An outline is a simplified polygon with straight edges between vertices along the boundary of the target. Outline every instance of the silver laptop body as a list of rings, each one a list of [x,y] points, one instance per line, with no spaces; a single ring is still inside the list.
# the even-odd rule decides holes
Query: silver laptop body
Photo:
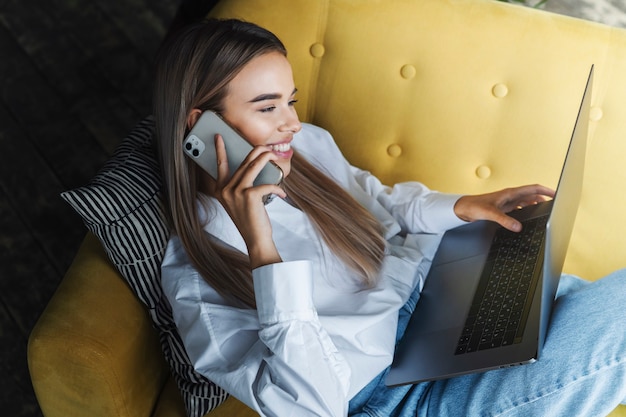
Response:
[[[520,303],[521,292],[502,296],[494,284],[479,284],[483,271],[492,268],[492,243],[501,227],[493,222],[481,221],[468,224],[449,231],[445,234],[435,256],[418,303],[396,352],[386,383],[391,386],[444,378],[531,363],[538,359],[545,337],[555,296],[580,199],[585,158],[593,73],[592,65],[589,75],[554,200],[514,211],[511,215],[524,222],[544,217],[536,266],[532,270],[529,287],[529,300],[523,309],[513,310],[512,316],[520,316],[518,330],[503,330],[505,313],[495,313],[497,304],[504,303],[504,310]],[[474,298],[476,291],[489,294],[492,301],[479,303]],[[477,321],[487,329],[476,335]],[[500,275],[511,273],[504,268]]]

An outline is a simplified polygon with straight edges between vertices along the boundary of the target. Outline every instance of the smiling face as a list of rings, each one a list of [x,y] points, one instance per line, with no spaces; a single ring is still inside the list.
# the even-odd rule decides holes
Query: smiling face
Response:
[[[295,98],[296,90],[294,84],[291,66],[284,55],[278,52],[270,52],[252,59],[228,84],[227,94],[222,104],[223,108],[221,114],[224,119],[244,136],[248,142],[254,146],[264,145],[269,147],[279,157],[276,163],[282,169],[285,176],[289,174],[291,167],[291,158],[293,154],[291,143],[294,134],[301,130],[301,125],[294,106],[296,102]]]

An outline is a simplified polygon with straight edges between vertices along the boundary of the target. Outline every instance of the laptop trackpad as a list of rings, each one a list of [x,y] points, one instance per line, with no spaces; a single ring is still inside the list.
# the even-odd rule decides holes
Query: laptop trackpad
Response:
[[[469,258],[489,252],[495,233],[501,227],[495,223],[487,221],[476,221],[447,231],[444,236],[433,261],[433,265],[438,265],[464,258]]]
[[[465,319],[478,283],[487,254],[483,254],[460,260],[438,265],[432,267],[411,320],[416,321],[414,329],[418,335],[456,327],[462,327],[465,323]]]

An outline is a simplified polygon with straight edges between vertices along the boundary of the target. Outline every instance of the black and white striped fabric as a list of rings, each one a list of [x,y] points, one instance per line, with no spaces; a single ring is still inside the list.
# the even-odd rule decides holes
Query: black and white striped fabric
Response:
[[[170,306],[163,294],[160,284],[160,267],[169,235],[169,229],[166,223],[162,199],[160,171],[152,142],[154,122],[150,116],[139,123],[135,128],[120,144],[111,158],[88,185],[60,194],[81,216],[87,228],[99,238],[108,256],[140,300],[148,309],[152,320],[160,335],[161,346],[184,399],[189,417],[201,417],[222,403],[227,397],[226,392],[194,370],[174,324]]]

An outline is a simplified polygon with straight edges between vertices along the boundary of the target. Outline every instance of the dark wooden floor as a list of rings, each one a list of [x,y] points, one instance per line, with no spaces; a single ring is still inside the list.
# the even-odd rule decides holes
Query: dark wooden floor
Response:
[[[31,329],[59,283],[85,233],[81,221],[58,196],[60,192],[86,183],[106,160],[122,137],[141,119],[150,113],[150,88],[152,59],[175,14],[180,0],[0,0],[0,325],[0,415],[15,417],[41,416],[31,385],[26,362],[26,344]]]

